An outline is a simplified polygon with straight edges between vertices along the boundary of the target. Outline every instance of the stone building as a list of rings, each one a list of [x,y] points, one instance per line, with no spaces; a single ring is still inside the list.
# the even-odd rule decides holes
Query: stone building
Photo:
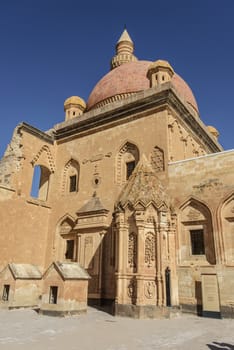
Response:
[[[111,69],[95,86],[86,102],[78,96],[69,97],[64,103],[65,121],[56,125],[49,131],[43,132],[25,123],[17,126],[0,164],[0,241],[1,251],[0,258],[2,305],[11,286],[10,282],[4,283],[5,269],[12,264],[19,265],[28,264],[40,271],[41,278],[37,280],[38,292],[34,291],[32,298],[38,295],[37,307],[53,303],[53,310],[61,311],[66,303],[64,293],[57,290],[65,288],[66,280],[56,266],[79,264],[88,284],[88,303],[112,306],[115,314],[137,317],[157,317],[168,316],[174,309],[220,317],[234,317],[234,151],[224,151],[218,141],[218,132],[214,127],[205,125],[200,118],[198,107],[192,91],[185,81],[178,75],[167,61],[158,60],[154,62],[139,60],[134,55],[134,44],[125,29],[116,46],[116,53],[111,62]],[[84,301],[84,295],[79,299],[81,288],[78,281],[70,284],[69,298]],[[47,270],[54,270],[56,278],[50,282]],[[37,194],[35,177],[40,174]],[[68,308],[72,313],[72,303]]]

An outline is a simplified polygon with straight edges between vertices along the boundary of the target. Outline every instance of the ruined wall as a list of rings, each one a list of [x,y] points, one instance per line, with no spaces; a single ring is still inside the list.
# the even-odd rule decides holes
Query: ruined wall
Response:
[[[3,158],[0,163],[1,176],[4,186],[0,186],[0,242],[1,246],[0,269],[3,269],[6,264],[10,262],[35,264],[43,268],[44,267],[47,239],[48,225],[51,208],[50,200],[42,201],[37,198],[31,198],[31,191],[34,168],[35,164],[39,164],[47,167],[52,172],[53,157],[52,144],[48,142],[45,135],[43,140],[43,133],[36,134],[33,128],[20,124],[15,131],[11,142],[7,149]]]

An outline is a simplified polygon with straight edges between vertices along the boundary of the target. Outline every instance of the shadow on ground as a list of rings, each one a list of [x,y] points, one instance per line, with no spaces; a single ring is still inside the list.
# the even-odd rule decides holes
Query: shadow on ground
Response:
[[[234,350],[234,345],[228,344],[228,343],[212,342],[212,344],[207,344],[208,348],[211,350]]]

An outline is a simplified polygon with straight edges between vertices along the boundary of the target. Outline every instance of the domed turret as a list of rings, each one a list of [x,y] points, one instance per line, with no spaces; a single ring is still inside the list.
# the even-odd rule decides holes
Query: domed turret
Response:
[[[86,108],[86,104],[84,100],[78,96],[72,96],[68,98],[67,98],[64,103],[65,119],[66,120],[68,120],[76,117],[82,115],[84,111]]]
[[[207,126],[207,129],[217,140],[219,136],[219,133],[217,129],[215,127],[211,126]]]
[[[151,87],[159,85],[166,82],[171,81],[173,74],[174,76],[174,71],[169,62],[162,60],[158,60],[154,62],[149,66],[147,74],[147,77],[150,81],[150,85]]]
[[[134,45],[126,29],[125,29],[117,43],[116,48],[116,55],[112,58],[111,63],[111,69],[113,69],[119,66],[124,63],[130,62],[137,61],[137,58],[133,55],[134,49]]]

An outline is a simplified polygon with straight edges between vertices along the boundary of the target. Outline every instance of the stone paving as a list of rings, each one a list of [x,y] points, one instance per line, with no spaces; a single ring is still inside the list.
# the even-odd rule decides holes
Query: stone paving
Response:
[[[0,349],[7,350],[20,349],[29,350],[67,350],[153,350],[157,349],[190,350],[216,350],[220,349],[227,350],[234,350],[234,320],[226,319],[221,320],[197,317],[189,315],[183,315],[173,319],[151,320],[139,320],[127,318],[114,317],[108,314],[93,308],[88,308],[88,313],[85,315],[62,318],[43,316],[39,315],[31,310],[24,310],[0,311]]]

